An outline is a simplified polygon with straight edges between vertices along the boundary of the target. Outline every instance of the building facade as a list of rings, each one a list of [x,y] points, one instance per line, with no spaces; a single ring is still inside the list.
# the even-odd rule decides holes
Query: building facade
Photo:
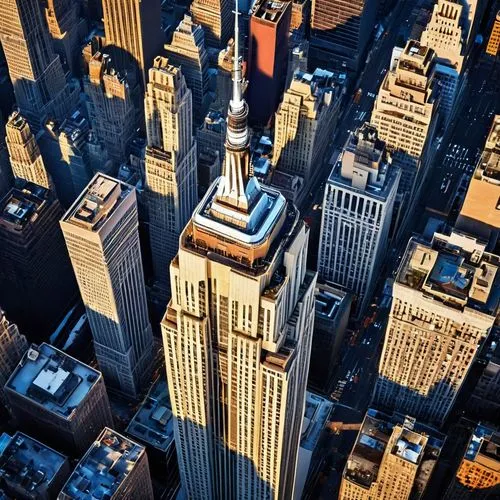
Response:
[[[209,67],[208,62],[208,54],[205,48],[204,33],[201,26],[194,23],[192,19],[189,15],[185,15],[183,19],[179,24],[173,34],[172,40],[170,44],[165,45],[165,50],[170,64],[180,67],[185,79],[186,83],[192,94],[192,98],[193,120],[195,124],[200,124],[205,115],[208,104],[208,71]]]
[[[377,128],[380,139],[384,141],[393,158],[393,162],[403,169],[398,191],[403,195],[417,192],[425,178],[430,157],[428,153],[434,136],[436,107],[435,103],[436,95],[434,88],[434,63],[435,55],[433,50],[423,46],[418,41],[410,40],[401,54],[393,62],[392,66],[385,76],[375,100],[370,123]]]
[[[21,179],[38,185],[47,189],[53,189],[53,184],[49,174],[46,168],[35,137],[27,121],[20,113],[16,111],[10,116],[5,128],[6,132],[6,143],[9,154],[11,167],[15,178]]]
[[[496,16],[492,26],[491,31],[486,49],[486,54],[495,58],[497,57],[500,51],[500,9]]]
[[[230,39],[231,33],[231,18],[232,6],[230,0],[194,0],[191,4],[190,9],[194,22],[202,27],[204,31],[206,45],[215,48],[224,48]]]
[[[139,241],[136,193],[132,187],[102,174],[97,174],[61,219],[61,225],[82,298],[86,308],[93,337],[96,356],[107,386],[133,398],[138,396],[144,383],[149,380],[152,352],[152,333],[148,316],[143,272]]]
[[[0,7],[2,14],[0,18],[0,39],[7,62],[10,76],[14,89],[17,105],[36,133],[43,124],[46,118],[64,119],[78,102],[79,89],[77,82],[67,83],[60,59],[53,50],[46,23],[41,10],[41,3],[28,0],[2,0]]]
[[[148,71],[152,64],[155,57],[160,54],[164,41],[164,36],[161,24],[161,0],[102,0],[102,6],[106,44],[112,48],[112,54],[117,64],[116,69],[121,72],[125,71],[131,62],[141,81],[141,87],[145,89],[147,81]]]
[[[20,334],[17,325],[8,321],[3,310],[0,309],[0,403],[4,405],[6,401],[3,388],[11,374],[28,348],[26,337]]]
[[[310,68],[312,70],[317,67],[332,69],[344,68],[355,71],[360,67],[375,24],[377,9],[377,3],[369,0],[338,0],[333,2],[329,0],[312,0],[311,25]]]
[[[84,90],[88,97],[86,102],[89,118],[94,132],[99,141],[103,144],[116,168],[120,163],[125,162],[128,158],[130,144],[136,131],[136,109],[134,105],[133,92],[125,73],[118,72],[116,68],[116,61],[112,60],[110,55],[97,51],[92,58],[89,64],[89,73],[84,78]]]
[[[430,48],[436,53],[436,61],[435,76],[439,86],[440,102],[440,109],[442,114],[447,121],[451,118],[460,87],[465,48],[464,43],[466,33],[461,24],[462,14],[462,6],[457,2],[450,0],[440,0],[434,5],[431,19],[421,36],[421,44]]]
[[[235,85],[229,111],[224,174],[210,187],[181,236],[179,253],[171,265],[172,298],[162,322],[169,389],[175,422],[174,429],[182,485],[186,496],[193,499],[238,498],[291,498],[293,494],[313,327],[315,274],[306,270],[308,231],[295,208],[287,203],[279,192],[260,185],[256,178],[249,175],[249,135],[247,125],[248,106],[241,96],[239,60],[235,58]]]
[[[392,304],[379,366],[379,374],[372,401],[382,408],[408,413],[419,419],[439,426],[443,424],[450,411],[481,344],[487,336],[494,322],[498,307],[498,299],[495,289],[499,286],[498,257],[485,252],[485,244],[466,235],[454,231],[449,235],[435,233],[432,244],[421,243],[413,238],[409,242],[394,284]]]
[[[112,415],[102,375],[96,370],[46,343],[39,346],[32,344],[10,377],[5,386],[5,391],[9,406],[18,424],[25,430],[57,449],[73,455],[83,454],[105,426],[112,425]]]
[[[192,95],[179,68],[169,64],[167,58],[157,57],[151,70],[145,100],[147,143],[145,158],[145,188],[144,192],[148,213],[149,232],[155,282],[165,297],[169,296],[169,264],[177,253],[179,235],[190,218],[197,203],[197,186],[196,143],[192,134]]]
[[[369,300],[384,258],[388,243],[394,205],[400,177],[400,170],[393,166],[385,148],[385,143],[378,137],[376,129],[368,124],[364,124],[360,129],[350,135],[343,150],[342,156],[332,170],[325,187],[322,214],[321,234],[318,252],[318,273],[321,279],[345,291],[349,291],[354,295],[352,312],[358,317],[362,314]]]
[[[472,434],[461,462],[455,476],[445,494],[444,500],[484,500],[497,498],[500,494],[500,434],[493,429],[484,425],[478,424]]]
[[[83,500],[89,498],[129,499],[153,500],[153,491],[150,475],[148,459],[145,448],[139,444],[106,427],[80,461],[70,476],[57,497],[57,500]],[[81,488],[84,483],[86,488]]]
[[[77,299],[77,289],[64,241],[58,222],[64,211],[52,192],[35,184],[25,182],[10,190],[0,202],[0,285],[0,303],[7,312],[9,319],[17,324],[21,331],[32,340],[47,338]],[[30,313],[26,314],[27,303]]]
[[[312,74],[304,73],[296,73],[279,106],[275,120],[275,147],[272,161],[283,171],[303,177],[306,184],[310,184],[320,170],[318,166],[322,161],[336,125],[342,94],[342,87],[336,80],[333,72],[317,69]]]
[[[373,409],[368,409],[342,475],[339,500],[389,500],[396,499],[400,500],[419,499],[423,496],[444,443],[445,436],[430,428],[417,422],[413,418],[400,415],[390,416]]]
[[[264,126],[269,123],[277,109],[286,81],[288,57],[288,42],[291,14],[291,1],[274,2],[270,0],[259,0],[253,7],[250,19],[248,50],[248,84],[247,94],[250,110],[249,120],[252,124]]]

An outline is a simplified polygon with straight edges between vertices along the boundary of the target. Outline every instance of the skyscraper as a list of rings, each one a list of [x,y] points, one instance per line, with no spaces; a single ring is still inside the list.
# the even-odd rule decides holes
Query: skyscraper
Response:
[[[97,174],[62,218],[61,225],[87,314],[92,332],[97,359],[107,385],[131,397],[137,397],[151,370],[152,334],[147,312],[146,297],[139,241],[136,193],[132,187],[102,174]]]
[[[10,116],[6,126],[6,141],[13,173],[16,178],[23,179],[48,189],[53,189],[52,181],[42,158],[39,147],[27,121],[20,113],[16,111]]]
[[[59,57],[54,53],[46,25],[41,12],[41,2],[28,0],[0,0],[0,39],[7,61],[11,80],[13,84],[17,105],[36,132],[40,128],[47,117],[63,119],[78,101],[79,89],[77,84],[68,84]]]
[[[155,281],[165,297],[169,295],[169,264],[178,251],[178,242],[180,233],[190,218],[197,202],[196,143],[192,134],[192,95],[179,68],[169,64],[168,59],[158,56],[150,70],[145,102],[147,141],[145,160],[145,196],[148,212],[149,232]]]
[[[286,91],[276,113],[275,126],[275,147],[272,161],[283,171],[301,176],[307,186],[315,179],[321,170],[318,166],[322,161],[337,120],[342,96],[342,90],[333,73],[317,68],[312,74],[304,73],[295,73],[290,86]]]
[[[23,355],[28,348],[26,337],[20,334],[17,325],[8,321],[3,310],[0,308],[0,403],[5,404],[4,386],[13,371]]]
[[[498,257],[485,252],[485,244],[455,231],[448,235],[436,233],[430,245],[412,238],[408,245],[393,286],[393,298],[379,366],[379,375],[373,397],[374,404],[382,408],[404,412],[435,425],[442,425],[450,411],[481,344],[487,336],[495,320],[499,305],[497,290],[500,282],[499,263]]]
[[[205,39],[206,45],[216,48],[224,48],[228,42],[231,35],[231,0],[193,0],[190,7],[194,23],[201,25],[205,33]]]
[[[109,55],[99,51],[94,54],[89,64],[89,74],[84,77],[84,89],[89,98],[86,103],[90,121],[97,138],[103,143],[116,167],[121,163],[127,161],[130,143],[133,138],[136,128],[136,110],[133,100],[133,91],[128,80],[126,72],[117,72],[116,63]]]
[[[497,57],[500,52],[500,9],[496,16],[492,26],[486,49],[486,54],[495,58]]]
[[[96,370],[48,344],[44,343],[38,346],[33,343],[14,370],[5,387],[5,391],[10,407],[18,425],[40,439],[61,451],[80,456],[98,436],[102,428],[113,423],[110,407],[102,375]]]
[[[363,59],[375,22],[377,11],[377,2],[369,0],[312,0],[310,60],[310,68],[320,67],[330,69],[343,67],[356,71]]]
[[[462,6],[454,0],[440,0],[434,6],[432,16],[421,36],[421,43],[435,51],[436,59],[435,76],[440,85],[440,109],[446,120],[450,120],[459,90],[464,56],[464,45],[462,41],[466,33],[461,24]]]
[[[257,125],[267,125],[276,111],[286,82],[286,77],[288,57],[288,42],[291,13],[291,1],[283,1],[259,0],[253,7],[250,19],[250,27],[248,47],[248,78],[249,84],[247,92],[250,109],[250,121]]]
[[[208,56],[205,46],[203,29],[199,25],[194,23],[189,15],[185,15],[173,34],[172,40],[170,44],[165,45],[165,50],[171,65],[181,67],[186,83],[192,94],[192,99],[193,119],[196,124],[201,123],[205,115],[206,109],[208,102],[208,71],[209,67],[208,62]]]
[[[174,427],[181,479],[186,496],[191,499],[238,498],[292,498],[293,492],[313,328],[315,274],[306,270],[308,231],[294,206],[288,204],[279,192],[261,185],[249,172],[249,135],[247,125],[248,106],[241,96],[239,58],[235,58],[234,89],[229,110],[224,175],[213,184],[197,208],[181,236],[179,253],[171,265],[172,298],[162,322],[169,389],[175,421]],[[235,34],[238,47],[238,28]]]
[[[500,433],[491,428],[479,423],[472,434],[457,472],[444,496],[444,500],[481,500],[494,499],[500,497]]]
[[[358,316],[362,314],[369,300],[387,248],[393,211],[400,175],[399,169],[393,166],[385,148],[385,143],[378,137],[376,129],[368,124],[364,124],[360,129],[350,135],[343,150],[342,157],[333,168],[326,184],[323,203],[321,233],[318,254],[318,274],[324,280],[354,294],[353,312]]]
[[[422,45],[418,41],[410,40],[403,51],[385,76],[375,101],[370,123],[376,127],[380,138],[385,142],[393,158],[393,162],[403,169],[399,189],[400,194],[417,192],[425,178],[430,157],[429,153],[437,121],[435,120],[436,108],[435,102],[437,93],[433,83],[434,77],[434,51]],[[408,104],[411,100],[412,106]]]
[[[420,424],[410,417],[402,418],[398,415],[390,416],[373,409],[368,409],[359,433],[344,470],[340,487],[339,500],[405,500],[422,498],[444,443],[445,436],[430,428]]]
[[[154,58],[161,52],[164,41],[164,37],[161,25],[161,0],[102,0],[106,44],[111,51],[112,56],[116,63],[116,70],[125,71],[131,61],[137,72],[144,90],[147,82],[148,70],[152,65]]]
[[[58,222],[64,211],[53,193],[45,188],[28,182],[24,182],[9,191],[0,203],[0,303],[7,312],[9,319],[17,324],[21,331],[32,340],[45,338],[53,332],[59,322],[76,299],[77,289],[64,241]],[[29,314],[25,313],[29,304]]]

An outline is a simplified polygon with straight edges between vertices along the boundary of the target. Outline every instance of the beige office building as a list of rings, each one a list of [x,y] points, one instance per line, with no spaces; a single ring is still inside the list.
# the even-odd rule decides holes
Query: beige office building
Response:
[[[94,341],[96,356],[107,386],[134,398],[139,395],[142,385],[149,380],[152,352],[152,333],[148,315],[139,240],[136,192],[132,187],[102,174],[97,174],[62,218],[61,225],[82,298],[85,305]]]
[[[379,136],[385,142],[393,157],[393,162],[402,168],[402,175],[399,189],[399,193],[417,193],[425,177],[430,157],[429,152],[434,132],[436,107],[435,100],[436,94],[433,83],[434,77],[434,51],[422,45],[418,41],[410,40],[403,51],[385,76],[375,101],[370,123],[377,128]]]
[[[14,176],[16,177],[49,189],[53,188],[52,180],[46,168],[35,137],[31,130],[27,120],[20,113],[16,111],[9,118],[5,126],[6,136],[6,142],[10,158],[10,162]]]
[[[205,34],[205,40],[207,45],[216,48],[224,48],[228,42],[231,35],[231,20],[232,2],[229,0],[194,0],[191,4],[190,9],[194,22],[202,26]]]
[[[147,141],[145,160],[145,198],[148,212],[149,232],[155,281],[164,296],[169,295],[169,267],[178,250],[179,235],[189,220],[198,200],[197,190],[196,144],[192,134],[192,95],[179,68],[169,64],[168,59],[158,56],[150,70],[145,102]]]
[[[143,89],[145,89],[149,69],[155,57],[160,53],[164,40],[161,23],[161,0],[102,0],[103,15],[106,44],[115,48],[113,55],[117,63],[117,69],[122,71],[126,69],[130,60],[138,71]]]
[[[434,6],[432,16],[421,36],[421,44],[432,49],[436,55],[436,62],[435,73],[436,79],[440,84],[440,109],[446,120],[451,118],[460,87],[462,83],[461,79],[465,48],[463,41],[466,34],[461,22],[462,6],[454,0],[440,0]]]
[[[488,43],[486,49],[486,54],[496,58],[500,51],[500,9],[496,15],[495,19],[491,28],[491,32],[489,36]]]
[[[442,425],[449,413],[481,345],[488,335],[498,311],[498,295],[496,291],[500,285],[499,258],[485,251],[485,243],[458,232],[453,232],[449,235],[435,233],[431,245],[412,238],[408,245],[393,286],[393,299],[379,367],[379,375],[373,398],[375,404],[382,408],[403,412],[435,425]]]
[[[335,128],[342,96],[341,87],[336,81],[333,73],[322,69],[317,69],[311,74],[300,72],[295,74],[276,113],[273,163],[285,172],[303,177],[308,185],[320,170],[319,166],[322,162],[327,147]]]
[[[172,298],[162,322],[169,389],[175,421],[174,428],[182,486],[186,497],[192,499],[292,499],[304,405],[314,314],[314,287],[317,275],[306,270],[308,230],[295,207],[287,203],[279,192],[260,185],[256,178],[249,175],[249,132],[247,126],[248,106],[241,96],[240,67],[236,65],[233,97],[230,103],[224,174],[214,182],[197,208],[181,236],[179,252],[171,265]]]
[[[443,445],[445,436],[430,428],[420,424],[410,417],[403,418],[399,415],[389,416],[373,409],[368,409],[353,448],[348,458],[342,477],[338,500],[418,500],[423,496]]]

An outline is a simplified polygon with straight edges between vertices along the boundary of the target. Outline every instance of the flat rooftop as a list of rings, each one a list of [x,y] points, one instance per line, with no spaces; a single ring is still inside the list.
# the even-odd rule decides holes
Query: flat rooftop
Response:
[[[368,490],[377,479],[380,466],[390,438],[393,432],[397,430],[395,426],[399,426],[399,433],[397,437],[395,447],[387,452],[392,453],[418,467],[414,485],[414,491],[423,492],[439,457],[440,452],[444,444],[445,436],[434,429],[416,422],[414,420],[397,413],[391,416],[373,409],[368,409],[366,415],[352,451],[348,459],[344,472],[346,479]]]
[[[128,439],[109,428],[105,428],[99,437],[89,449],[85,455],[80,461],[62,489],[62,493],[74,499],[111,499],[118,490],[122,483],[145,453],[144,447]]]
[[[278,23],[281,19],[283,15],[287,8],[291,4],[287,1],[267,0],[262,0],[257,2],[252,11],[252,16],[261,20],[266,21],[270,23]]]
[[[398,283],[420,291],[425,294],[443,302],[448,306],[458,308],[470,307],[490,315],[496,314],[500,297],[500,273],[498,273],[498,259],[484,251],[486,245],[459,233],[452,233],[448,236],[443,234],[436,233],[431,244],[412,238],[409,242],[398,272],[396,279]]]
[[[308,391],[306,391],[306,399],[301,436],[300,447],[311,451],[314,450],[321,436],[321,434],[328,420],[333,407],[333,403],[327,399],[321,396]]]
[[[482,424],[478,424],[471,437],[464,455],[464,459],[474,462],[481,459],[481,455],[497,463],[498,470],[500,471],[500,434],[492,428]]]
[[[133,187],[118,180],[100,173],[97,173],[85,189],[66,213],[63,218],[63,221],[88,229],[90,231],[97,232],[104,223],[113,213],[120,204],[132,191]]]
[[[160,378],[153,386],[126,429],[127,434],[156,449],[162,452],[166,452],[174,442],[173,419],[172,412],[167,383],[165,379]]]
[[[25,491],[27,495],[33,495],[33,498],[45,498],[50,484],[57,475],[62,472],[62,468],[67,461],[66,457],[23,433],[17,432],[11,437],[4,433],[1,438],[3,447],[0,456],[0,476],[7,484]],[[66,470],[69,474],[69,464]]]
[[[334,319],[337,314],[341,304],[346,297],[347,293],[335,289],[330,286],[322,284],[318,284],[316,289],[315,302],[315,315],[318,317]]]
[[[43,343],[38,347],[32,344],[10,377],[5,388],[18,394],[60,417],[66,419],[71,419],[73,411],[77,408],[101,377],[100,372],[77,360],[48,344]]]
[[[0,226],[13,231],[20,231],[30,223],[36,221],[40,212],[43,210],[47,202],[50,198],[50,191],[43,187],[26,181],[20,188],[12,188],[0,202]]]

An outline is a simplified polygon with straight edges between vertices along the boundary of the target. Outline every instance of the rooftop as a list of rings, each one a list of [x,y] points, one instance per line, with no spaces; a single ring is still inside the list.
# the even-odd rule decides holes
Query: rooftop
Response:
[[[36,221],[40,213],[45,207],[48,201],[51,197],[50,191],[44,187],[28,182],[24,182],[21,187],[11,189],[0,202],[0,227],[4,227],[10,230],[21,231],[28,223]]]
[[[97,232],[113,213],[124,199],[132,192],[133,188],[127,184],[121,182],[111,177],[99,173],[96,174],[87,187],[80,195],[63,217],[63,221],[82,227],[90,231]]]
[[[9,485],[25,491],[27,495],[32,495],[37,498],[47,498],[47,490],[50,484],[59,473],[66,462],[66,457],[32,438],[20,432],[16,432],[12,438],[6,434],[2,435],[3,448],[0,455],[0,477]]]
[[[426,295],[442,302],[448,306],[461,309],[465,307],[470,307],[490,315],[495,315],[498,308],[500,296],[500,275],[497,271],[500,264],[497,257],[485,252],[485,243],[458,232],[453,232],[449,235],[436,233],[431,244],[425,243],[413,238],[409,242],[397,275],[397,282],[414,289],[419,290]]]
[[[327,422],[333,406],[333,403],[327,399],[321,396],[308,391],[306,393],[306,398],[301,435],[300,447],[311,451],[314,450],[320,438],[322,432]]]
[[[71,357],[48,344],[43,343],[38,347],[33,344],[24,356],[10,377],[5,388],[25,397],[33,403],[41,406],[46,410],[54,413],[59,417],[71,419],[74,412],[101,377],[100,372]]]
[[[482,424],[478,424],[471,437],[464,455],[465,459],[473,462],[481,460],[481,455],[492,460],[497,463],[498,470],[500,470],[500,434],[494,430],[494,429]]]
[[[61,492],[76,500],[93,498],[98,499],[111,499],[118,490],[125,479],[145,453],[144,447],[128,439],[109,428],[105,428],[99,437],[89,449],[85,455],[80,461],[64,486]]]
[[[173,428],[173,421],[170,401],[166,379],[159,378],[151,388],[149,393],[128,425],[126,432],[130,435],[144,443],[163,452],[167,451],[174,441]]]
[[[344,472],[346,479],[368,489],[377,479],[383,456],[387,452],[392,453],[418,467],[417,473],[413,488],[421,494],[425,488],[444,444],[445,436],[430,427],[418,423],[413,419],[396,413],[391,416],[373,409],[368,409],[352,451],[348,459]],[[395,447],[391,450],[386,450],[389,441],[394,432],[400,433],[395,436]]]
[[[343,300],[346,298],[346,293],[335,289],[327,285],[319,284],[317,286],[315,298],[315,315],[320,317],[333,319],[335,317]]]
[[[281,19],[283,15],[286,10],[290,5],[289,1],[266,0],[261,0],[255,4],[252,10],[252,17],[254,17],[270,23],[278,23]]]

